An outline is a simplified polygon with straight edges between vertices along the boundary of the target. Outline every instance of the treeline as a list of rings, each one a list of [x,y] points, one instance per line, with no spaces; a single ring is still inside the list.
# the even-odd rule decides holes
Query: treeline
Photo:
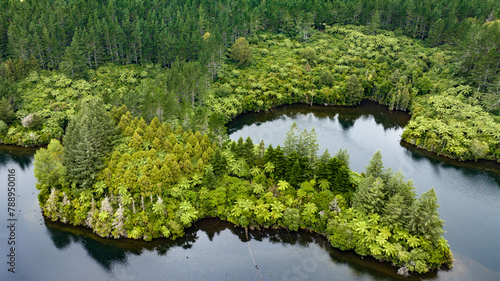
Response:
[[[184,236],[184,229],[199,219],[209,216],[227,220],[241,227],[259,228],[280,227],[291,230],[308,229],[326,236],[334,246],[344,250],[353,249],[360,255],[370,255],[400,267],[399,273],[404,275],[413,272],[423,273],[444,266],[451,266],[452,256],[443,234],[443,222],[437,214],[437,199],[433,190],[417,198],[411,182],[404,181],[403,176],[384,169],[380,153],[376,153],[363,175],[349,170],[349,156],[342,150],[332,158],[327,151],[318,157],[317,137],[314,129],[301,131],[294,124],[288,133],[283,147],[266,147],[262,142],[256,146],[250,138],[224,142],[219,145],[211,142],[207,136],[162,124],[155,118],[148,124],[142,119],[132,117],[125,107],[115,108],[109,114],[97,98],[84,103],[79,114],[70,121],[63,145],[58,140],[52,140],[47,149],[40,149],[35,156],[35,175],[38,179],[39,201],[45,216],[53,220],[92,228],[94,232],[103,237],[144,239],[149,240],[160,237],[173,238]]]
[[[267,110],[280,105],[295,103],[330,105],[356,105],[363,99],[371,99],[396,110],[410,110],[414,116],[403,137],[406,141],[435,152],[459,159],[499,159],[498,138],[494,133],[498,124],[494,116],[488,117],[489,113],[498,114],[500,108],[498,86],[498,61],[477,55],[484,52],[493,59],[498,51],[487,38],[499,29],[500,21],[478,27],[484,32],[476,35],[483,39],[476,44],[482,46],[457,63],[452,64],[457,54],[443,49],[423,47],[412,39],[379,29],[377,34],[369,34],[370,27],[338,26],[326,27],[323,32],[315,31],[307,41],[293,39],[282,34],[275,35],[267,33],[240,39],[230,47],[230,58],[222,60],[219,69],[213,72],[199,61],[182,62],[176,59],[168,69],[152,64],[119,66],[109,63],[94,70],[88,70],[87,79],[80,79],[55,71],[40,70],[35,58],[4,63],[20,75],[0,77],[2,99],[0,103],[0,143],[28,146],[46,144],[53,138],[61,139],[71,116],[78,112],[80,99],[87,100],[94,96],[100,97],[107,107],[126,105],[133,115],[150,121],[157,117],[159,121],[209,135],[212,140],[222,141],[225,131],[224,124],[244,112]],[[460,102],[461,106],[445,105],[460,114],[424,114],[429,120],[416,119],[424,112],[432,112],[441,106],[439,96],[447,96]],[[440,132],[413,135],[412,129],[428,131],[429,123],[461,124],[466,127],[439,127]],[[462,121],[468,113],[470,105],[474,105],[474,112],[488,119],[488,122]],[[470,73],[471,80],[460,76],[461,71]],[[29,72],[21,72],[25,69],[34,69]]]
[[[108,64],[88,72],[88,80],[72,78],[59,72],[33,71],[25,78],[16,83],[10,83],[8,79],[0,79],[0,93],[4,94],[0,102],[0,143],[30,146],[48,144],[51,138],[61,139],[68,125],[70,118],[80,110],[80,101],[96,97],[100,97],[108,110],[115,106],[125,105],[135,117],[144,118],[148,123],[156,117],[163,122],[167,122],[173,125],[210,133],[212,137],[223,133],[221,121],[207,119],[210,109],[202,106],[202,102],[207,92],[209,79],[203,69],[198,62],[192,62],[182,63],[176,60],[170,68],[164,69],[150,65],[143,67],[135,65],[119,66]]]
[[[70,1],[30,0],[20,1],[10,0],[0,2],[0,59],[35,57],[43,69],[56,69],[65,61],[68,49],[72,47],[79,48],[88,67],[95,68],[107,62],[144,64],[150,62],[169,67],[176,58],[182,61],[201,60],[207,62],[216,54],[222,52],[239,37],[243,37],[263,31],[307,38],[311,29],[323,29],[325,25],[342,24],[371,25],[374,31],[378,28],[388,29],[414,38],[427,39],[432,45],[463,42],[473,22],[467,18],[475,18],[480,23],[495,20],[500,13],[500,7],[495,0],[453,1],[372,1],[368,0],[344,1],[337,0],[297,1],[252,1],[248,0],[228,1],[165,1],[139,1],[119,0],[97,1],[78,0]]]
[[[324,32],[314,34],[307,42],[302,42],[280,35],[263,34],[256,38],[250,38],[252,53],[252,64],[244,68],[235,64],[230,64],[219,72],[218,77],[210,91],[215,98],[222,99],[233,96],[239,98],[240,103],[232,103],[233,106],[216,109],[215,112],[225,112],[232,108],[240,108],[244,111],[268,110],[279,105],[295,103],[340,105],[355,105],[364,99],[371,99],[388,106],[392,110],[408,110],[414,97],[442,91],[451,86],[448,73],[452,71],[447,61],[451,60],[450,54],[441,50],[426,48],[403,36],[396,36],[391,32],[380,32],[376,35],[365,34],[367,27],[340,26],[326,27]]]

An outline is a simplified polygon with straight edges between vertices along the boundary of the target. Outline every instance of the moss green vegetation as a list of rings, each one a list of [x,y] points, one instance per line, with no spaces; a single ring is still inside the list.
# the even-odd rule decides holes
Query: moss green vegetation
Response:
[[[0,143],[30,146],[50,144],[37,153],[35,173],[39,181],[40,202],[47,217],[69,223],[90,226],[99,236],[145,239],[182,236],[184,228],[201,217],[215,216],[245,227],[283,227],[293,230],[304,228],[326,235],[334,246],[392,262],[404,272],[425,272],[451,263],[451,254],[442,235],[442,221],[438,219],[435,194],[432,190],[417,198],[410,183],[402,181],[402,176],[383,169],[379,154],[375,155],[365,174],[358,175],[349,170],[347,154],[341,150],[334,158],[327,154],[317,157],[313,131],[300,133],[293,126],[283,148],[253,144],[251,139],[226,143],[224,123],[244,112],[267,110],[280,105],[295,103],[356,106],[362,99],[371,99],[396,110],[407,110],[414,114],[403,135],[403,140],[425,149],[460,160],[490,159],[500,161],[500,140],[498,118],[500,111],[500,26],[498,1],[463,1],[449,0],[425,1],[381,0],[376,5],[366,0],[292,1],[208,1],[202,0],[114,1],[0,1]]]
[[[124,108],[114,108],[111,115],[98,106],[100,100],[92,100],[81,106],[95,125],[89,129],[67,129],[64,147],[58,140],[52,140],[47,149],[40,149],[35,156],[35,172],[38,182],[40,204],[45,215],[52,220],[90,227],[97,234],[103,237],[144,239],[149,240],[160,237],[175,238],[184,235],[184,229],[203,217],[216,217],[246,228],[285,228],[292,231],[307,229],[321,234],[328,238],[332,245],[343,250],[354,250],[361,255],[368,255],[398,266],[402,274],[410,272],[424,273],[434,269],[451,266],[452,255],[442,235],[443,221],[438,218],[436,196],[433,189],[417,198],[411,182],[406,182],[401,174],[384,169],[379,152],[375,154],[363,175],[350,171],[348,154],[342,150],[333,158],[326,152],[318,157],[315,130],[300,132],[294,124],[288,133],[284,147],[265,147],[263,142],[255,146],[251,139],[224,142],[221,146],[211,142],[207,136],[162,124],[155,117],[148,125],[143,119],[135,118]],[[81,154],[93,149],[86,144],[93,135],[112,136],[117,129],[121,132],[107,157],[91,162]],[[84,118],[75,118],[69,124],[85,123]],[[115,120],[117,127],[106,125],[109,120]],[[80,177],[83,170],[87,177]]]
[[[433,95],[423,98],[417,99],[414,106],[414,113],[402,136],[404,140],[417,146],[436,153],[461,160],[468,160],[487,159],[500,161],[500,125],[495,119],[495,117],[488,114],[479,106],[470,104],[466,102],[469,88],[463,87],[448,90],[440,95]]]
[[[244,112],[266,110],[283,104],[300,103],[330,105],[355,105],[363,99],[371,99],[396,110],[408,110],[414,115],[402,139],[424,149],[461,160],[484,159],[496,160],[500,157],[496,103],[497,95],[493,92],[481,93],[457,76],[462,72],[474,76],[475,63],[481,58],[463,60],[459,65],[450,63],[456,58],[455,51],[425,47],[413,39],[387,31],[378,30],[377,34],[372,34],[370,27],[339,26],[327,27],[321,32],[311,31],[306,41],[283,35],[261,34],[239,39],[232,47],[233,51],[227,63],[203,65],[198,62],[175,62],[166,70],[154,64],[118,66],[109,64],[87,72],[87,79],[70,78],[58,72],[39,71],[33,61],[18,60],[5,65],[11,68],[31,69],[35,70],[22,74],[28,76],[13,83],[2,77],[6,95],[0,104],[0,140],[4,143],[28,146],[47,144],[51,138],[61,138],[71,118],[79,109],[79,101],[98,95],[109,108],[125,104],[134,116],[139,116],[149,122],[155,117],[172,125],[203,132],[222,141],[224,133],[223,124]],[[479,37],[493,34],[499,24],[491,23],[478,28]],[[482,67],[496,68],[484,62]],[[213,35],[207,34],[206,41]]]

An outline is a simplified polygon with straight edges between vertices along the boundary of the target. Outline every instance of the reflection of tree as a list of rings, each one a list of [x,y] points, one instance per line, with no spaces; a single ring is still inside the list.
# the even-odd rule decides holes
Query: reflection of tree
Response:
[[[408,113],[400,111],[391,111],[387,107],[372,101],[364,100],[360,105],[351,107],[343,106],[311,106],[302,104],[288,105],[275,108],[267,112],[255,113],[247,113],[240,116],[227,125],[228,129],[227,131],[229,135],[241,129],[245,126],[253,125],[254,124],[258,126],[265,122],[271,122],[285,117],[295,120],[298,116],[313,113],[316,118],[323,119],[328,117],[332,118],[338,114],[338,119],[340,124],[344,130],[350,129],[354,124],[357,119],[365,117],[373,117],[376,123],[383,126],[384,130],[401,128],[406,125],[410,118]]]
[[[482,160],[478,161],[467,161],[463,162],[445,157],[439,156],[434,153],[416,147],[408,143],[401,141],[400,143],[402,147],[406,148],[406,152],[411,158],[414,163],[425,161],[432,165],[432,170],[438,172],[443,169],[453,169],[458,170],[464,177],[471,178],[485,173],[497,183],[497,185],[500,185],[500,164],[496,163],[493,161]]]
[[[23,171],[30,167],[33,161],[36,149],[30,148],[17,147],[13,146],[0,145],[0,166],[6,166],[9,162],[13,162],[18,165]]]
[[[218,236],[227,231],[238,237],[241,243],[248,243],[245,228],[236,227],[231,223],[217,219],[204,219],[197,222],[185,231],[185,236],[172,241],[168,239],[158,239],[148,242],[140,240],[122,239],[117,240],[102,238],[92,233],[90,229],[70,226],[57,222],[46,222],[47,231],[55,246],[62,251],[73,243],[80,244],[86,250],[90,257],[108,272],[112,271],[116,264],[128,265],[127,257],[131,255],[140,255],[146,251],[155,251],[160,256],[165,256],[170,249],[179,248],[188,249],[192,247],[199,237],[199,231],[204,232],[212,242],[216,234]],[[378,261],[369,257],[362,258],[353,251],[344,252],[333,248],[325,237],[302,230],[295,232],[291,232],[281,229],[255,229],[248,231],[248,237],[252,243],[259,243],[280,244],[284,247],[289,246],[300,248],[314,247],[312,251],[303,252],[310,261],[322,261],[323,252],[330,257],[325,266],[328,266],[328,262],[341,265],[348,264],[351,271],[362,280],[365,276],[371,279],[375,276],[379,276],[381,272],[386,276],[397,278],[395,269],[388,264],[382,264]],[[435,278],[436,273],[432,273],[424,278]],[[241,255],[248,255],[246,249]],[[266,265],[271,266],[281,265],[277,260],[276,265]],[[207,259],[213,258],[207,255]],[[314,253],[320,250],[318,254]]]
[[[113,264],[127,264],[127,257],[131,254],[139,256],[145,251],[156,251],[158,255],[163,256],[172,248],[179,247],[186,249],[190,249],[198,237],[196,228],[192,227],[186,230],[186,235],[175,240],[165,239],[158,239],[148,242],[142,240],[122,239],[115,240],[103,238],[96,235],[88,228],[78,227],[68,225],[58,222],[53,222],[46,220],[45,225],[52,241],[56,248],[62,250],[73,243],[81,245],[85,249],[89,256],[107,271],[109,271],[113,268]]]

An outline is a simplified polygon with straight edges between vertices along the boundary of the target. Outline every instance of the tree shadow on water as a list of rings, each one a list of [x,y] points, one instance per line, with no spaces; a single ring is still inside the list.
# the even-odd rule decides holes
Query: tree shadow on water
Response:
[[[19,166],[23,171],[29,168],[33,163],[34,159],[34,155],[37,149],[35,148],[30,148],[18,147],[14,146],[0,145],[0,166],[4,166],[9,167],[9,163],[13,163]]]

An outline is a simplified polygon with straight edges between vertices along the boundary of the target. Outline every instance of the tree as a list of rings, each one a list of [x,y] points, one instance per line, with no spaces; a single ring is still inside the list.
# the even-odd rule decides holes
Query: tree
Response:
[[[324,70],[321,74],[320,79],[319,81],[321,85],[323,85],[331,87],[334,85],[334,78],[330,70]]]
[[[382,158],[380,151],[377,151],[374,155],[370,161],[369,165],[365,167],[365,171],[366,176],[371,176],[375,178],[380,177],[382,176],[384,169]]]
[[[66,185],[66,169],[63,164],[62,160],[64,148],[58,140],[53,139],[50,143],[46,149],[43,148],[37,151],[35,155],[35,165],[34,174],[38,181],[37,186],[38,189],[44,190],[44,188],[47,193],[50,188],[60,189]]]
[[[347,80],[347,84],[345,92],[345,96],[346,104],[349,105],[353,105],[357,104],[362,100],[364,91],[363,87],[356,74],[354,74],[349,76]]]
[[[252,59],[252,50],[249,44],[246,39],[247,38],[241,37],[236,40],[236,41],[231,48],[231,58],[236,61],[237,61],[239,65],[247,65],[251,63]]]
[[[301,54],[302,58],[307,60],[307,62],[313,64],[316,59],[316,50],[311,47],[305,47]]]
[[[61,64],[61,69],[65,74],[74,78],[86,78],[88,74],[87,72],[88,70],[83,53],[79,36],[79,31],[76,31],[70,46],[66,48]]]
[[[15,114],[14,109],[11,103],[8,98],[2,97],[0,101],[0,120],[4,122],[8,125],[9,125],[13,123],[15,119]]]
[[[410,215],[411,217],[407,227],[410,233],[417,235],[422,235],[427,240],[437,242],[443,233],[443,229],[442,229],[444,221],[439,218],[437,198],[434,188],[431,188],[430,190],[422,194],[418,200],[410,207]]]
[[[88,103],[83,101],[79,113],[72,118],[68,126],[67,131],[63,138],[63,143],[65,147],[63,157],[63,163],[67,170],[68,179],[74,188],[87,188],[91,187],[97,175],[105,166],[104,159],[111,150],[116,139],[118,129],[110,115],[105,109],[102,101],[98,98],[93,98]]]
[[[369,29],[371,33],[376,34],[377,29],[380,27],[380,21],[381,23],[379,10],[376,10],[374,14],[372,15],[371,20],[369,25]]]
[[[353,199],[353,207],[366,213],[367,214],[375,213],[379,213],[383,210],[385,203],[384,185],[383,181],[379,178],[375,178],[371,177],[364,178],[357,190],[354,194]]]

